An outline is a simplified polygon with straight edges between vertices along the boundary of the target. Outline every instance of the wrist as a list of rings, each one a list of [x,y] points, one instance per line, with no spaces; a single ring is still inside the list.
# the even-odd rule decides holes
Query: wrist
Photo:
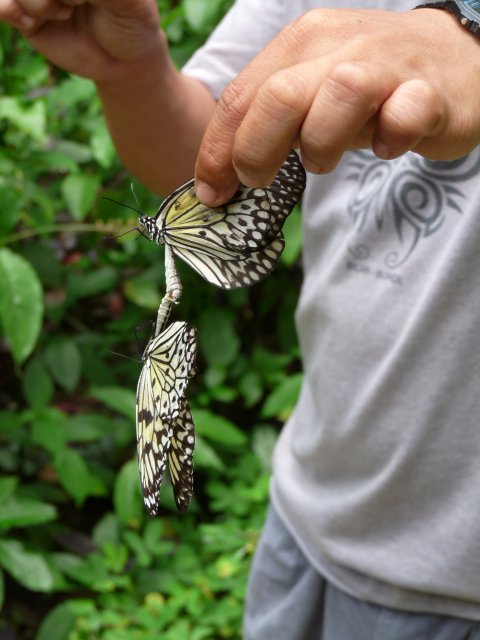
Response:
[[[415,7],[415,9],[437,8],[447,11],[454,16],[461,26],[480,39],[480,1],[476,0],[437,0],[423,3]]]
[[[134,59],[126,60],[112,59],[106,71],[99,77],[94,79],[99,93],[108,92],[134,91],[143,86],[158,82],[160,78],[166,80],[177,73],[169,55],[168,44],[164,33],[160,28],[156,37],[152,38],[151,46],[145,49],[143,53]]]

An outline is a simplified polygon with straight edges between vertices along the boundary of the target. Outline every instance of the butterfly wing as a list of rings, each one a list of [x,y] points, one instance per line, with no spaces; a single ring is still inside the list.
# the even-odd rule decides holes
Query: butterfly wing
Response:
[[[140,221],[152,240],[170,245],[176,255],[182,258],[203,277],[213,284],[228,289],[249,286],[256,283],[273,270],[283,249],[283,238],[281,231],[286,218],[300,198],[305,186],[305,172],[296,153],[292,151],[269,188],[251,188],[242,186],[228,203],[218,207],[208,208],[196,199],[193,180],[181,186],[165,200],[154,218],[143,216]],[[223,268],[223,262],[236,261],[244,263],[238,268]],[[275,253],[275,265],[271,268],[267,265]],[[261,261],[265,255],[264,250],[268,250],[265,260],[267,268],[264,276],[265,266]]]
[[[168,460],[169,472],[172,483],[175,500],[178,510],[182,512],[186,510],[193,492],[193,455],[195,443],[195,429],[193,420],[187,399],[183,398],[180,412],[178,418],[172,422],[172,434],[171,445],[168,451]]]
[[[136,407],[136,429],[140,476],[144,500],[147,511],[152,515],[157,514],[159,492],[165,468],[168,460],[170,469],[174,468],[176,474],[178,490],[175,494],[177,505],[187,506],[193,489],[193,447],[192,443],[193,421],[184,393],[189,380],[194,373],[196,350],[196,329],[188,327],[185,322],[174,322],[161,333],[149,341],[143,357],[144,363],[137,386]],[[172,446],[176,447],[174,458],[168,457]],[[192,477],[189,479],[188,468]]]
[[[176,253],[205,279],[212,284],[224,289],[236,289],[250,286],[265,279],[276,267],[285,244],[281,234],[269,245],[238,260],[226,260],[204,253],[197,253],[187,248],[176,248]]]
[[[169,325],[162,333],[150,340],[147,346],[143,357],[146,374],[149,378],[153,404],[159,417],[163,419],[172,419],[178,416],[180,409],[180,401],[184,394],[188,381],[194,374],[196,351],[196,329],[187,327],[187,323],[178,321]]]
[[[158,511],[159,490],[167,461],[167,456],[173,436],[173,431],[170,425],[162,421],[157,413],[153,399],[152,382],[148,368],[144,366],[140,376],[137,388],[136,411],[136,429],[139,470],[143,496],[146,509],[150,515],[155,515]]]

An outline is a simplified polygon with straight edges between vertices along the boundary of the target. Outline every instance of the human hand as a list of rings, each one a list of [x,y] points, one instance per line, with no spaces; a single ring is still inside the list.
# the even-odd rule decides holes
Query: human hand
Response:
[[[206,205],[221,204],[234,194],[239,180],[248,186],[266,186],[271,182],[292,146],[299,146],[305,168],[314,174],[332,171],[345,151],[356,148],[372,148],[379,158],[390,159],[412,150],[433,160],[451,160],[465,155],[480,143],[480,42],[459,25],[449,13],[435,9],[422,9],[401,13],[366,10],[319,10],[308,12],[285,28],[237,77],[227,88],[221,98],[203,139],[196,165],[197,195]]]
[[[114,79],[128,63],[148,60],[151,52],[157,47],[162,46],[158,12],[154,0],[0,0],[0,20],[20,30],[35,49],[56,65],[70,72],[98,81],[106,81]]]

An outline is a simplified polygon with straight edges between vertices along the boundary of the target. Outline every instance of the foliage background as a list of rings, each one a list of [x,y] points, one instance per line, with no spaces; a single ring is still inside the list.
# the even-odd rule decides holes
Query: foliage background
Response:
[[[19,34],[0,24],[0,632],[1,639],[92,640],[240,638],[242,608],[247,572],[265,513],[271,452],[277,432],[296,400],[301,379],[293,316],[301,278],[299,260],[301,242],[298,210],[289,218],[285,231],[288,243],[279,268],[267,281],[247,291],[223,292],[208,285],[186,267],[179,265],[185,292],[180,316],[199,328],[199,373],[188,388],[197,430],[195,497],[186,514],[177,515],[169,486],[162,489],[160,517],[152,519],[144,511],[139,488],[134,429],[134,400],[142,350],[164,289],[162,249],[131,233],[118,240],[111,237],[136,226],[130,211],[101,198],[132,204],[131,181],[144,210],[154,212],[160,203],[122,169],[106,130],[93,83],[61,72],[33,52]],[[174,60],[180,66],[202,42],[231,3],[227,0],[158,0]]]

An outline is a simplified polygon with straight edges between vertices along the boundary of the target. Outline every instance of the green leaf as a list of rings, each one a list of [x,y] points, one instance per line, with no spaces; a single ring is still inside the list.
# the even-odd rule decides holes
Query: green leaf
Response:
[[[138,465],[136,460],[131,460],[124,465],[118,474],[116,478],[114,490],[114,501],[115,511],[121,521],[130,526],[137,527],[141,521],[144,513],[143,499],[141,493]]]
[[[233,313],[227,309],[216,307],[208,309],[201,314],[199,320],[199,344],[202,350],[204,356],[209,365],[221,365],[225,366],[231,364],[237,356],[240,348],[240,341],[236,333],[235,326],[235,317]]]
[[[155,283],[154,283],[147,279],[141,277],[132,278],[126,281],[124,286],[124,290],[126,298],[140,307],[150,310],[157,310],[160,304],[162,298]]]
[[[0,477],[0,503],[4,501],[10,497],[14,493],[18,483],[18,479],[15,477]]]
[[[46,503],[31,499],[16,497],[11,497],[1,503],[0,510],[0,529],[8,529],[14,527],[26,527],[41,524],[55,520],[57,516],[57,510],[51,505]]]
[[[71,174],[62,181],[61,188],[62,194],[69,210],[74,219],[78,221],[83,220],[92,207],[95,201],[100,184],[100,178],[96,176],[85,174]]]
[[[57,455],[64,449],[66,442],[65,426],[66,416],[60,411],[54,408],[50,408],[39,412],[35,417],[31,429],[31,433],[32,441],[42,447],[53,455]]]
[[[95,295],[103,292],[112,290],[118,278],[118,272],[113,268],[109,266],[103,266],[93,271],[80,274],[71,274],[68,279],[68,291],[71,296],[75,298],[80,298]]]
[[[214,449],[198,434],[196,434],[195,439],[196,439],[195,446],[194,460],[195,466],[214,469],[218,471],[223,471],[225,467],[224,463]]]
[[[230,446],[240,446],[245,444],[247,440],[246,435],[231,422],[225,418],[215,414],[207,410],[199,409],[195,409],[192,413],[197,432],[203,437]]]
[[[91,495],[100,495],[105,492],[105,488],[99,480],[88,467],[83,459],[78,452],[70,448],[66,448],[57,456],[54,462],[54,466],[59,476],[60,481],[65,489],[74,499],[77,505],[82,505],[86,498]]]
[[[11,183],[4,178],[0,178],[0,210],[2,214],[0,217],[0,234],[3,235],[11,231],[19,220],[22,202],[22,195]]]
[[[184,0],[183,5],[186,19],[191,28],[197,33],[205,33],[212,26],[219,11],[221,3],[221,0],[210,0],[207,2],[204,0]]]
[[[41,409],[46,407],[50,404],[54,391],[54,386],[50,376],[43,362],[43,358],[35,357],[30,360],[25,369],[24,374],[21,380],[23,394],[29,405],[34,409]]]
[[[77,385],[80,378],[81,370],[81,357],[80,352],[76,344],[70,338],[57,336],[48,345],[45,351],[45,361],[55,382],[64,389],[68,391],[73,391]]]
[[[33,138],[39,141],[43,141],[46,134],[46,111],[45,104],[40,101],[36,101],[31,104],[26,104],[20,99],[7,96],[0,98],[0,118],[8,121]]]
[[[35,640],[67,640],[75,627],[75,617],[72,613],[69,602],[64,602],[53,608],[43,620],[35,636]]]
[[[121,524],[115,514],[107,511],[103,516],[96,524],[92,532],[92,538],[99,548],[100,548],[107,544],[118,546],[120,543],[120,534]]]
[[[49,94],[47,99],[50,107],[57,110],[71,109],[80,103],[89,103],[96,97],[95,87],[94,83],[90,80],[76,76],[70,76],[57,84]],[[79,116],[81,111],[77,111]]]
[[[54,584],[54,577],[50,568],[43,556],[37,553],[27,550],[21,542],[10,540],[0,540],[0,565],[14,578],[23,586],[32,591],[47,592],[51,590]]]
[[[299,396],[304,374],[298,373],[284,379],[267,398],[263,406],[261,414],[264,417],[277,417],[282,420],[286,420],[289,416],[295,405]]]
[[[281,257],[282,262],[289,267],[294,264],[300,256],[303,244],[301,215],[299,207],[297,206],[286,220],[283,227],[283,232],[285,239],[285,247]]]
[[[78,165],[88,162],[92,160],[92,153],[89,146],[72,140],[58,140],[54,148],[53,155],[61,156],[59,165],[61,169],[65,169],[71,167],[74,172],[78,167]]]
[[[93,154],[93,156],[102,167],[107,168],[111,167],[116,157],[116,150],[111,138],[107,127],[104,120],[100,120],[95,130],[91,137],[90,142]]]
[[[255,371],[248,370],[240,379],[238,385],[238,389],[244,400],[247,407],[250,407],[259,401],[262,396],[263,390],[262,382],[259,374]]]
[[[90,389],[90,395],[91,395],[99,400],[104,404],[115,411],[124,415],[132,421],[132,424],[135,420],[135,413],[136,395],[134,391],[121,387],[98,387]]]
[[[111,434],[112,424],[111,418],[102,415],[90,413],[81,413],[68,417],[65,426],[65,431],[67,442],[94,442]]]
[[[18,255],[3,247],[0,251],[0,309],[0,321],[16,362],[21,363],[29,356],[33,349],[40,333],[44,311],[42,287],[36,274],[28,262]]]

